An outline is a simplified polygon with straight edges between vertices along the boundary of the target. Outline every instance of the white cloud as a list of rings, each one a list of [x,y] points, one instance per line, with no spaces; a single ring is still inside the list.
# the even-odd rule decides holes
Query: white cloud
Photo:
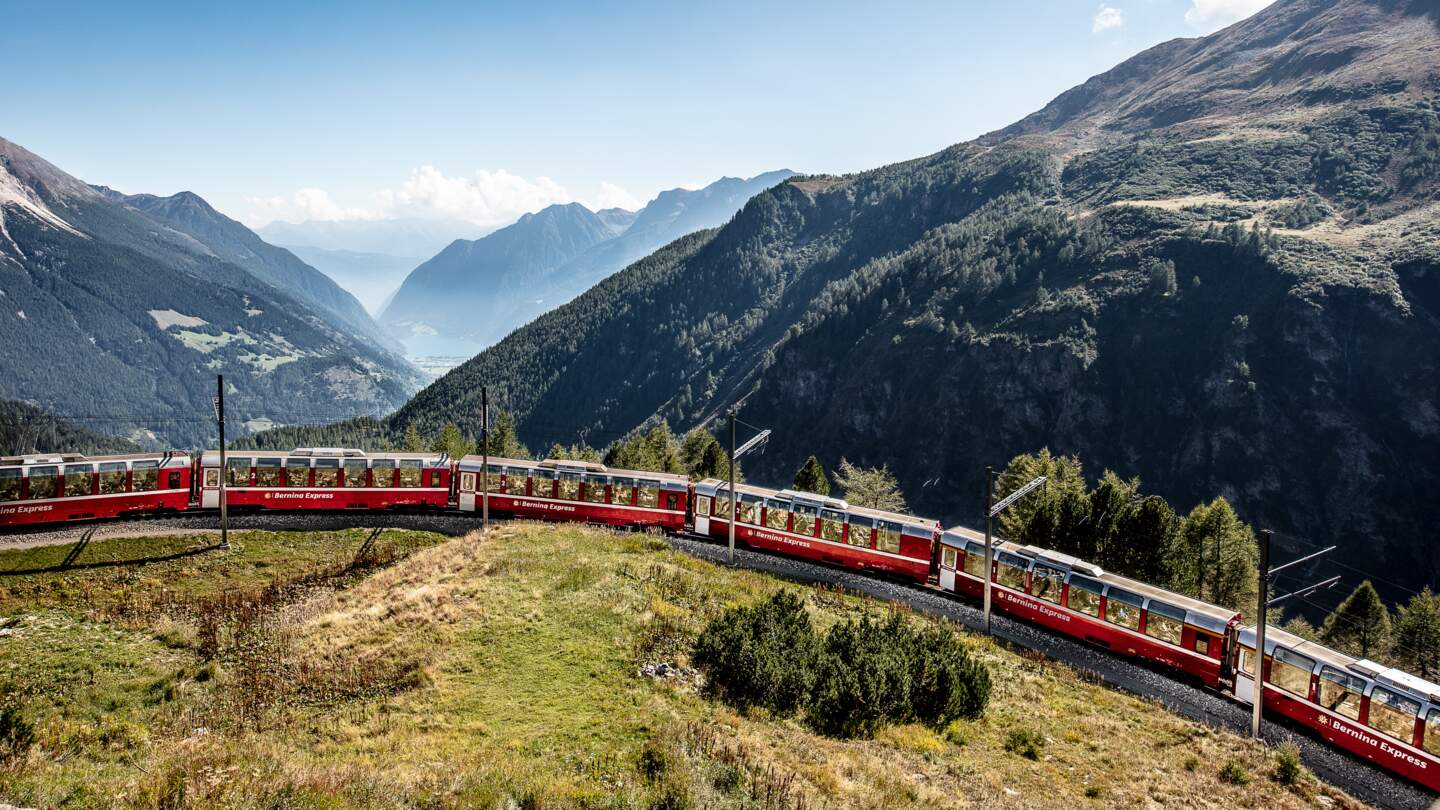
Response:
[[[636,211],[645,205],[645,202],[639,199],[623,187],[606,181],[601,181],[599,191],[586,205],[596,211],[608,208],[620,208],[631,211]]]
[[[1185,13],[1185,20],[1190,25],[1210,31],[1216,30],[1224,26],[1250,16],[1271,4],[1275,0],[1190,0],[1191,8]]]
[[[256,226],[279,220],[296,222],[305,221],[335,221],[365,219],[376,219],[380,217],[377,212],[344,207],[334,202],[326,191],[316,188],[302,188],[289,197],[275,196],[264,198],[247,198],[253,210],[242,218],[248,224]]]
[[[450,177],[434,167],[426,165],[414,170],[399,190],[381,190],[373,196],[386,216],[460,219],[481,226],[507,225],[521,214],[538,210],[552,204],[572,202],[574,198],[564,187],[547,177],[541,176],[532,181],[504,170],[477,170],[472,177]]]
[[[1122,10],[1112,7],[1102,5],[1094,15],[1092,23],[1092,33],[1099,33],[1109,29],[1124,27],[1125,21]]]

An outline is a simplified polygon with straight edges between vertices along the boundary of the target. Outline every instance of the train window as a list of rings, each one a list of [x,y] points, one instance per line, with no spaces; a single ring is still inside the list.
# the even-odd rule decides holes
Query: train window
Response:
[[[983,544],[972,543],[967,545],[964,563],[964,572],[974,577],[981,579],[985,578],[984,567],[984,548]]]
[[[636,503],[637,506],[645,508],[659,508],[659,496],[660,486],[659,482],[646,480],[638,480]]]
[[[344,477],[344,485],[348,488],[362,488],[367,486],[367,462],[363,459],[345,459],[343,463]]]
[[[1104,587],[1100,582],[1081,576],[1072,573],[1070,577],[1067,601],[1067,607],[1074,611],[1093,617],[1100,617],[1100,597]]]
[[[713,500],[713,515],[716,519],[728,521],[730,514],[730,498],[716,494]]]
[[[220,481],[220,470],[215,467],[211,467],[204,470],[204,486],[211,489],[218,488]]]
[[[807,536],[814,536],[817,526],[818,509],[798,503],[793,505],[792,512],[793,516],[792,527],[792,533]]]
[[[20,467],[5,467],[0,469],[0,502],[17,501],[21,499],[22,471]]]
[[[1060,604],[1065,575],[1064,571],[1047,566],[1037,564],[1033,568],[1031,578],[1031,594],[1036,597],[1056,604]]]
[[[1408,744],[1413,742],[1415,721],[1420,708],[1420,703],[1412,699],[1377,686],[1371,691],[1368,721],[1370,726],[1384,734]]]
[[[484,481],[485,485],[492,494],[501,492],[502,478],[505,473],[504,467],[497,465],[489,465],[485,471]]]
[[[1358,722],[1360,712],[1361,698],[1366,686],[1366,681],[1336,668],[1325,666],[1321,669],[1319,681],[1318,698],[1321,707]]]
[[[876,534],[875,543],[878,550],[898,554],[900,550],[901,524],[887,521],[876,521]]]
[[[566,500],[580,500],[580,474],[573,472],[561,472],[559,475],[559,482],[557,490],[557,497]]]
[[[310,460],[306,458],[292,458],[286,458],[285,468],[287,485],[291,487],[309,487]]]
[[[1307,700],[1310,694],[1311,675],[1315,665],[1315,660],[1278,645],[1272,656],[1272,664],[1268,682]]]
[[[1427,714],[1424,729],[1422,743],[1424,750],[1434,754],[1440,753],[1440,708],[1431,708]]]
[[[390,488],[394,486],[396,463],[394,459],[372,459],[371,464],[371,486],[377,488]]]
[[[844,541],[844,526],[845,514],[837,511],[825,509],[820,512],[820,529],[821,537],[825,540],[838,543]],[[857,538],[852,538],[852,544],[868,546],[868,533],[862,542],[854,542]]]
[[[612,478],[611,483],[611,504],[627,506],[633,505],[634,499],[634,483],[633,479],[618,478]]]
[[[132,492],[153,491],[158,488],[158,473],[159,461],[144,460],[132,462],[131,486]]]
[[[281,487],[281,477],[282,459],[275,457],[256,459],[256,479],[258,487]]]
[[[92,494],[92,477],[93,469],[91,465],[67,465],[64,469],[64,497],[88,496]]]
[[[941,564],[943,568],[950,570],[955,570],[958,560],[958,550],[952,547],[947,546],[942,548]]]
[[[711,500],[709,496],[699,495],[696,499],[695,511],[698,516],[708,517],[710,513],[710,508]],[[615,503],[619,503],[619,497],[617,491]]]
[[[126,492],[126,464],[122,462],[108,462],[99,464],[99,494],[117,494]]]
[[[1164,603],[1151,600],[1148,606],[1145,633],[1149,636],[1173,645],[1180,646],[1183,636],[1183,627],[1184,611]]]
[[[1026,572],[1029,563],[1024,557],[1006,552],[1001,552],[998,556],[996,582],[1005,587],[1020,591],[1025,590]]]
[[[771,499],[766,502],[765,524],[769,529],[780,531],[787,531],[789,520],[789,503],[783,500]]]
[[[1242,646],[1238,646],[1238,662],[1237,671],[1247,673],[1253,678],[1254,676],[1254,649]],[[1324,682],[1322,679],[1322,687]]]
[[[250,475],[251,459],[247,457],[236,457],[232,456],[226,458],[226,487],[250,487]]]
[[[1195,638],[1195,644],[1194,648],[1197,653],[1208,656],[1211,642],[1211,637],[1204,633],[1197,632]]]
[[[1132,630],[1138,631],[1139,627],[1141,608],[1144,600],[1139,596],[1130,592],[1111,587],[1106,591],[1106,612],[1105,621]]]
[[[339,487],[340,460],[333,458],[321,458],[315,460],[314,486],[320,488],[335,488]]]
[[[850,544],[869,547],[873,538],[872,529],[875,521],[869,518],[852,515],[849,518],[849,526],[847,540]]]
[[[57,480],[60,468],[53,466],[44,467],[32,467],[29,471],[28,477],[29,481],[29,499],[33,500],[55,498],[58,493]]]
[[[585,500],[592,503],[602,504],[606,502],[606,487],[607,483],[605,478],[598,476],[587,476],[585,480]]]
[[[762,519],[762,508],[765,500],[758,496],[741,493],[739,500],[740,506],[740,520],[751,525],[763,526]]]
[[[399,461],[398,486],[406,488],[417,488],[422,486],[423,461],[419,459],[403,459]]]

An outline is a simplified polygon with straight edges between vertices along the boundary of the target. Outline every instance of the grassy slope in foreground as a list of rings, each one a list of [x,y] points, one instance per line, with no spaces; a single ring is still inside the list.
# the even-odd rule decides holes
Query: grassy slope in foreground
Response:
[[[1236,736],[1195,725],[1142,700],[1096,685],[1059,666],[1027,659],[967,635],[995,677],[996,690],[985,719],[936,732],[919,726],[891,727],[869,742],[819,738],[798,721],[740,715],[676,682],[636,677],[639,663],[680,659],[704,623],[729,605],[754,602],[783,587],[802,594],[820,626],[882,607],[871,600],[788,584],[759,574],[722,568],[670,550],[659,538],[577,527],[513,523],[482,539],[392,532],[359,568],[348,565],[367,533],[239,533],[230,552],[215,551],[153,564],[0,577],[0,616],[21,617],[0,643],[0,694],[20,695],[40,742],[22,761],[0,768],[0,801],[37,806],[505,806],[510,796],[526,806],[802,807],[1191,805],[1200,797],[1223,806],[1301,807],[1319,791],[1346,807],[1352,800],[1312,781],[1292,789],[1275,784],[1269,754]],[[81,558],[122,560],[165,555],[214,542],[206,537],[104,541]],[[53,565],[53,550],[0,552],[0,572]],[[1036,730],[1046,737],[1034,760],[1006,749],[1016,729]],[[1245,786],[1224,780],[1218,770],[1230,761],[1250,776]]]

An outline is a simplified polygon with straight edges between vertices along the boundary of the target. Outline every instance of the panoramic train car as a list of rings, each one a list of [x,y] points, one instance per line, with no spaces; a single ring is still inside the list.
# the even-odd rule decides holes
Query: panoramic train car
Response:
[[[735,525],[736,539],[751,546],[789,555],[855,568],[889,573],[924,584],[930,577],[933,551],[940,532],[938,522],[912,516],[861,508],[839,499],[791,490],[776,491],[748,485],[737,485],[739,519]],[[695,486],[695,532],[722,540],[728,539],[731,508],[728,482],[708,478]]]
[[[1267,625],[1264,665],[1264,705],[1266,712],[1279,713],[1315,731],[1328,743],[1370,760],[1432,790],[1440,791],[1440,686],[1369,660],[1359,660]],[[1234,671],[1234,695],[1246,704],[1254,701],[1255,628],[1241,628],[1229,657]]]
[[[488,482],[490,510],[496,513],[549,520],[570,520],[612,525],[658,526],[677,531],[684,531],[689,504],[689,478],[660,473],[607,468],[604,464],[564,460],[533,461],[490,457],[487,477],[482,475],[484,459],[470,454],[458,462],[458,508],[463,511],[481,511],[482,484]]]
[[[1039,624],[1052,630],[1124,654],[1159,662],[1198,678],[1212,686],[1219,682],[1227,642],[1240,622],[1240,613],[1106,572],[1073,556],[1002,541],[993,548],[992,608]],[[957,528],[945,531],[940,548],[939,585],[944,590],[983,599],[984,536],[972,530]]]
[[[191,456],[182,452],[87,457],[77,454],[15,456],[0,458],[0,527],[103,518],[165,511],[183,511],[190,506],[191,474]]]
[[[442,509],[449,507],[452,464],[445,454],[383,453],[367,454],[361,450],[336,448],[299,448],[288,453],[269,451],[227,451],[224,470],[227,506],[232,509],[381,509],[397,507],[424,507]],[[205,451],[201,460],[200,508],[219,508],[220,461],[218,451]]]

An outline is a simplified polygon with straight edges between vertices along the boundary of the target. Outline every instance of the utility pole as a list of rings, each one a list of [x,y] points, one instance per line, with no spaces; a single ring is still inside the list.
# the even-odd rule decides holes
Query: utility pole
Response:
[[[482,526],[484,531],[488,532],[489,526],[488,491],[488,460],[489,456],[488,449],[489,438],[488,433],[488,387],[482,386],[482,471],[481,475],[482,489]]]
[[[1252,705],[1252,738],[1261,739],[1261,724],[1264,694],[1264,656],[1266,640],[1266,627],[1270,570],[1269,562],[1272,531],[1264,528],[1261,533],[1259,568],[1259,591],[1257,611],[1256,642],[1256,664],[1254,698]]]
[[[738,499],[736,489],[736,465],[737,409],[733,407],[729,410],[730,424],[729,479],[729,495],[730,505],[728,537],[729,560],[733,565],[735,554],[736,530],[736,522],[738,514]]]
[[[223,373],[217,376],[217,394],[215,399],[219,436],[219,498],[222,536],[221,549],[230,549],[228,541],[228,510],[227,505],[226,482],[227,469],[226,464],[226,449],[225,426],[224,393],[225,389]]]
[[[992,466],[986,466],[986,514],[984,572],[983,607],[985,630],[987,635],[991,635],[991,611],[993,568],[993,551],[992,538],[994,474]]]

